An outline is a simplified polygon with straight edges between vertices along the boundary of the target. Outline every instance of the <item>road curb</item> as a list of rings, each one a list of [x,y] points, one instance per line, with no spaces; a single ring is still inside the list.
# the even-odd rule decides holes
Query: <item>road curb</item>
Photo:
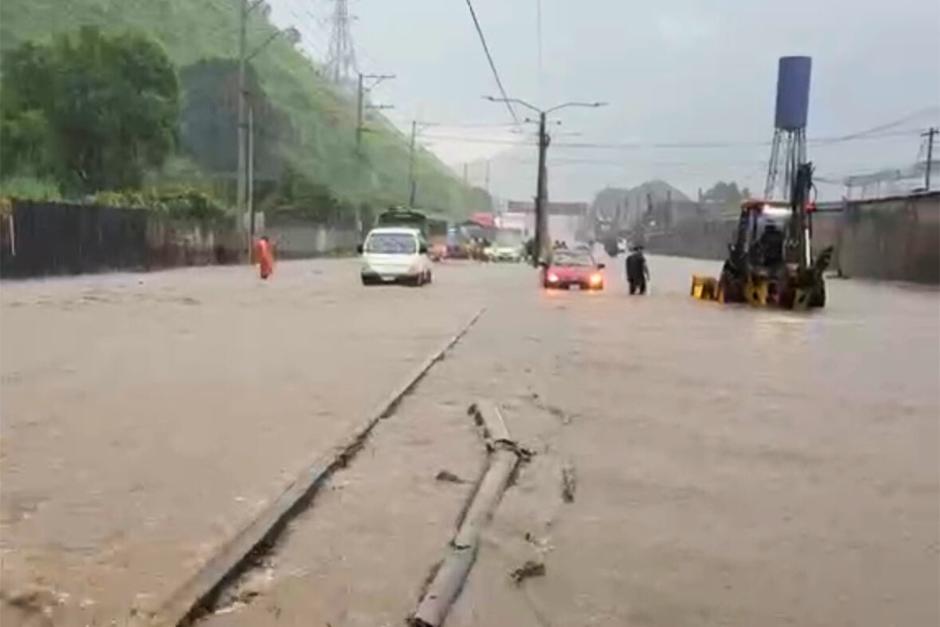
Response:
[[[129,622],[130,627],[175,627],[189,624],[209,606],[225,586],[237,578],[251,562],[253,558],[273,545],[288,522],[308,506],[321,485],[337,470],[343,468],[362,447],[379,421],[391,416],[402,401],[428,373],[435,364],[469,332],[485,311],[484,306],[436,351],[423,362],[388,396],[370,413],[368,418],[307,467],[261,512],[228,541],[187,581],[157,605],[155,610],[138,612]]]

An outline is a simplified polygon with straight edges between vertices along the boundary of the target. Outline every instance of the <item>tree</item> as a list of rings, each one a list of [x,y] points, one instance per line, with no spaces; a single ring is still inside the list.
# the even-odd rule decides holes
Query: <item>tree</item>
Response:
[[[237,146],[236,142],[237,114],[238,65],[236,60],[224,59],[205,59],[180,69],[179,76],[182,89],[186,95],[180,111],[180,146],[205,172],[229,174],[237,170]],[[285,163],[284,147],[296,148],[297,134],[286,115],[275,107],[267,95],[253,67],[249,65],[246,69],[246,88],[249,106],[253,109],[254,145],[254,173],[257,185],[264,182],[275,183],[282,175]]]
[[[53,173],[67,189],[81,192],[138,187],[147,168],[160,166],[175,147],[179,110],[179,89],[175,68],[161,47],[146,36],[131,33],[109,36],[92,27],[83,27],[76,36],[61,36],[48,46],[27,43],[4,57],[2,87],[3,176],[23,168]]]
[[[54,153],[53,136],[43,104],[55,100],[52,85],[55,74],[51,52],[48,48],[27,43],[16,49],[4,54],[2,72],[2,98],[0,102],[0,175],[6,178],[20,174],[44,176],[52,174],[54,167],[51,157]]]
[[[702,199],[706,202],[726,207],[732,206],[737,207],[746,198],[750,197],[750,193],[747,188],[739,189],[736,182],[727,183],[719,181],[702,195]]]

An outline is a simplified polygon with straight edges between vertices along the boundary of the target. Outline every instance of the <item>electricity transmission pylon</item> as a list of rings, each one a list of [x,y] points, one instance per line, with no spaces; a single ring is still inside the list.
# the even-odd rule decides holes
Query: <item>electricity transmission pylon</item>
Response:
[[[337,85],[351,86],[357,73],[357,66],[350,25],[351,19],[348,10],[348,0],[335,0],[334,9],[331,19],[332,24],[326,70],[328,78]]]

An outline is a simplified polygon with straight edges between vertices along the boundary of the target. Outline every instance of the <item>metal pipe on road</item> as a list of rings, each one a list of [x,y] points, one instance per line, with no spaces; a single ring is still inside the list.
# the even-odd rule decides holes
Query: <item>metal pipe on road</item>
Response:
[[[431,580],[409,622],[415,627],[438,627],[442,625],[451,607],[460,593],[475,560],[483,527],[491,518],[516,469],[523,458],[523,451],[511,438],[497,407],[493,404],[488,404],[481,410],[475,407],[470,408],[478,424],[482,424],[488,453],[487,464],[451,543],[447,554]]]

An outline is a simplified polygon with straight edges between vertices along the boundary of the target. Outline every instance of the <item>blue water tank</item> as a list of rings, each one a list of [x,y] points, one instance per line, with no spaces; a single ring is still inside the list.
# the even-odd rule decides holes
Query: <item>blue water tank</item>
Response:
[[[780,57],[779,62],[776,103],[775,125],[777,129],[792,130],[805,129],[807,122],[811,69],[812,61],[810,57],[800,56]]]

